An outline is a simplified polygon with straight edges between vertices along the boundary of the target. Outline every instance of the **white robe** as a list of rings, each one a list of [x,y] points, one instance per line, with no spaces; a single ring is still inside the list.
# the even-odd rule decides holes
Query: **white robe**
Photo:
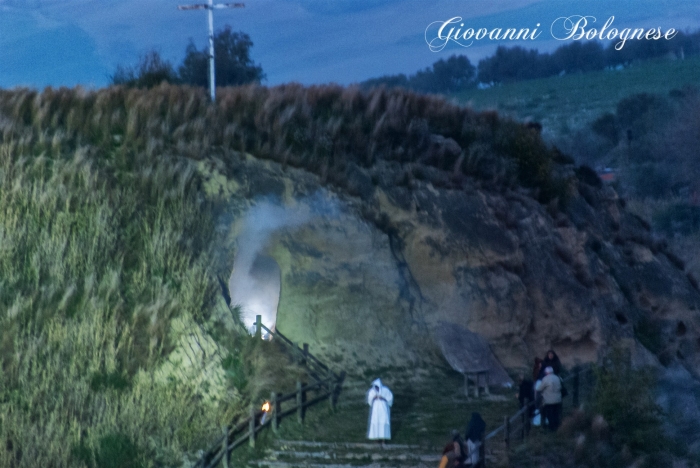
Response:
[[[393,403],[393,394],[388,388],[382,385],[378,378],[372,385],[367,395],[367,401],[370,407],[369,424],[367,438],[372,440],[383,439],[391,439],[390,420],[390,408]],[[379,386],[379,391],[375,390],[375,385]]]

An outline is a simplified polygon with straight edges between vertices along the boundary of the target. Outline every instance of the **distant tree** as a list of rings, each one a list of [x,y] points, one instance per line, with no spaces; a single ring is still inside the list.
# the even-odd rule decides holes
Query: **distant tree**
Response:
[[[222,30],[216,33],[214,37],[215,77],[217,86],[232,86],[250,83],[260,83],[265,77],[262,68],[254,63],[250,57],[250,50],[254,43],[246,33],[232,31],[229,25]],[[199,51],[191,40],[186,49],[185,57],[182,64],[179,68],[179,75],[182,82],[193,85],[205,87],[209,85],[209,50],[208,46]]]
[[[479,81],[487,83],[492,82],[510,82],[528,79],[533,79],[552,75],[551,64],[550,58],[548,54],[541,54],[535,49],[528,50],[518,46],[510,48],[499,46],[494,55],[481,60],[478,65],[478,75]]]
[[[606,112],[591,123],[591,128],[593,132],[607,140],[612,146],[616,146],[619,141],[619,131],[617,119],[614,113]]]
[[[583,73],[592,71],[601,70],[605,67],[606,58],[604,49],[600,42],[583,42],[575,41],[571,43],[560,47],[552,54],[553,67],[559,72],[564,71],[567,73]]]
[[[410,87],[417,90],[429,92],[445,93],[454,92],[474,85],[475,75],[476,70],[467,57],[463,55],[453,55],[446,60],[442,59],[436,62],[432,65],[432,69],[428,68],[417,73],[409,79]]]
[[[126,66],[118,65],[114,73],[110,78],[111,83],[115,85],[124,85],[130,87],[148,88],[159,85],[163,82],[174,83],[178,82],[177,74],[169,61],[163,59],[157,51],[153,50],[141,56],[138,62],[135,66]]]
[[[360,84],[362,88],[366,89],[370,89],[375,87],[384,86],[388,88],[394,88],[398,87],[409,88],[409,82],[408,77],[404,74],[400,74],[396,75],[387,75],[376,78],[370,79],[365,81]]]
[[[453,55],[446,60],[442,59],[436,62],[431,66],[417,72],[413,75],[407,76],[403,74],[395,75],[389,75],[364,81],[360,84],[363,88],[368,89],[379,86],[394,87],[402,87],[421,92],[434,93],[449,93],[470,87],[475,85],[475,68],[466,56]]]

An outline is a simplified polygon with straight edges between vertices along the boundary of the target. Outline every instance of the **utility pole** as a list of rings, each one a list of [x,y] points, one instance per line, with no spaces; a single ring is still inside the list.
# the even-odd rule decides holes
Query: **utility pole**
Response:
[[[204,9],[208,11],[209,43],[209,57],[210,93],[211,101],[215,102],[215,76],[214,53],[214,39],[213,16],[213,9],[236,8],[241,8],[245,6],[244,3],[224,3],[214,4],[212,0],[208,0],[208,4],[179,5],[177,10],[200,10]]]

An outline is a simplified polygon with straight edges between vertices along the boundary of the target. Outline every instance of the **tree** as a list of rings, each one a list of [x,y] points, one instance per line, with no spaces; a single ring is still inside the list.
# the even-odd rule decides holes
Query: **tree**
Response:
[[[115,72],[110,78],[111,83],[115,85],[124,85],[129,87],[150,88],[164,82],[174,83],[178,82],[178,77],[172,65],[169,61],[163,60],[157,51],[153,50],[141,56],[138,62],[135,66],[126,66],[118,65]]]
[[[430,92],[447,93],[457,91],[474,85],[475,72],[475,68],[466,56],[462,55],[453,55],[446,60],[442,59],[433,64],[432,69],[428,68],[419,72],[410,78],[410,84],[412,88],[422,91]]]
[[[249,53],[253,43],[247,34],[240,32],[232,32],[229,25],[222,30],[216,33],[214,37],[215,77],[217,86],[232,86],[250,83],[260,83],[265,77],[261,67],[253,62]],[[185,83],[205,87],[209,85],[209,51],[208,46],[199,51],[191,40],[190,41],[182,64],[179,68],[180,79]]]
[[[603,46],[598,42],[587,42],[583,43],[576,41],[560,47],[552,54],[553,68],[556,72],[561,71],[568,73],[584,73],[597,70],[602,70],[605,66],[605,52]]]
[[[404,74],[399,74],[397,75],[386,75],[376,78],[366,80],[361,83],[362,88],[367,89],[371,89],[375,87],[384,86],[388,88],[394,88],[398,87],[409,88],[409,82],[407,76]]]
[[[552,75],[550,55],[546,54],[540,54],[537,50],[533,49],[528,50],[518,46],[510,48],[503,46],[499,46],[494,55],[481,60],[478,65],[478,73],[479,81],[486,83],[493,82],[500,82],[502,83],[543,77]]]
[[[664,438],[661,433],[661,408],[654,402],[653,391],[656,385],[656,379],[652,369],[635,369],[631,364],[629,352],[618,347],[613,349],[604,366],[594,367],[596,379],[593,398],[593,409],[604,417],[611,427],[614,444],[618,447],[626,445],[635,453],[650,453],[663,447]]]

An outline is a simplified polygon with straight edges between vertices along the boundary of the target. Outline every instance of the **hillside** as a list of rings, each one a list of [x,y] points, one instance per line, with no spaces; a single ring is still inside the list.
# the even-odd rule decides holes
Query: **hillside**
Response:
[[[496,86],[488,89],[480,90],[474,89],[458,93],[451,97],[478,110],[493,109],[519,120],[533,120],[542,122],[546,136],[560,136],[589,123],[603,113],[612,111],[620,100],[633,94],[645,92],[665,94],[674,89],[681,89],[687,85],[700,86],[700,57],[681,61],[675,60],[653,60],[641,62],[620,70],[610,70],[524,81]]]
[[[615,343],[630,350],[635,363],[655,365],[666,382],[680,383],[667,391],[669,413],[679,411],[686,428],[698,422],[677,403],[696,400],[691,388],[700,372],[700,294],[697,281],[610,188],[543,141],[537,132],[493,112],[478,113],[435,98],[395,91],[289,85],[276,88],[250,87],[224,89],[214,106],[202,90],[165,85],[148,91],[117,87],[96,91],[60,89],[0,91],[1,292],[0,338],[3,378],[0,382],[0,438],[6,440],[0,466],[105,466],[113,454],[129,454],[129,466],[175,466],[209,444],[225,423],[271,392],[290,387],[302,371],[284,360],[270,342],[252,339],[240,330],[251,325],[249,311],[234,312],[222,302],[221,286],[236,267],[249,275],[259,302],[275,294],[273,277],[277,278],[279,306],[265,318],[296,342],[306,342],[337,367],[362,376],[445,367],[443,329],[467,329],[480,337],[510,374],[529,367],[534,356],[556,346],[565,366],[600,360]]]

